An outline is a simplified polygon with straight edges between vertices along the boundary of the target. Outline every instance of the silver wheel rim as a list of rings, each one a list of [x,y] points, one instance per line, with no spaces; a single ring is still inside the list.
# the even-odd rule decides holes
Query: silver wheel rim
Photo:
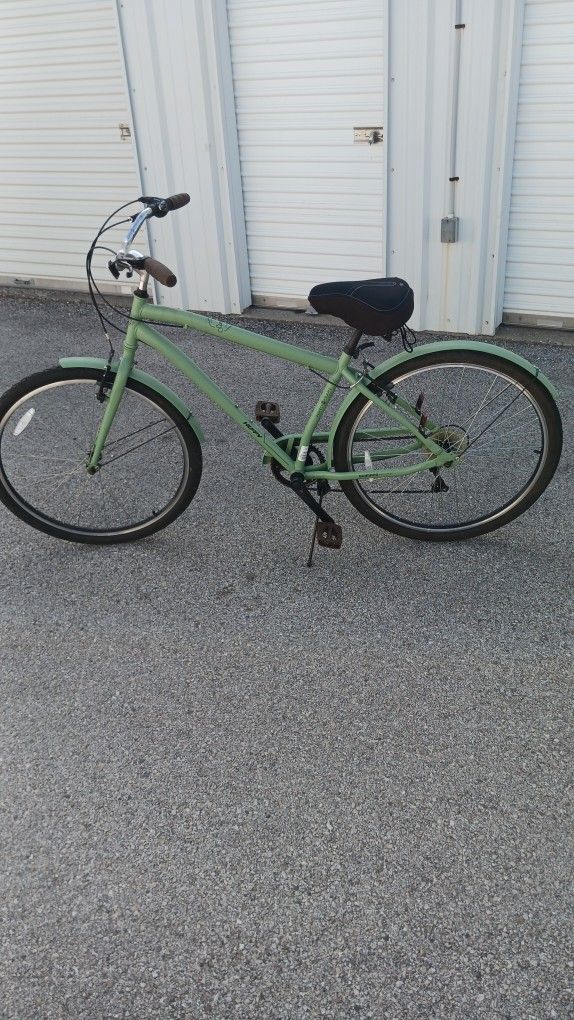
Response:
[[[519,503],[525,502],[538,481],[546,461],[545,453],[548,447],[548,432],[545,417],[536,398],[510,375],[485,365],[453,362],[446,362],[414,369],[392,380],[393,387],[400,396],[412,398],[413,394],[401,392],[401,385],[425,374],[453,369],[461,373],[456,392],[457,402],[461,395],[465,374],[475,372],[491,377],[472,410],[459,422],[450,419],[462,416],[460,409],[445,410],[446,396],[442,401],[438,414],[438,424],[445,432],[465,429],[467,447],[457,468],[441,470],[441,476],[457,483],[448,487],[452,495],[436,493],[434,521],[411,520],[401,512],[393,512],[372,498],[381,493],[357,481],[350,483],[378,515],[401,526],[430,533],[453,532],[476,528],[513,512]],[[493,418],[498,411],[497,400],[511,403],[511,399],[520,398],[508,409],[512,415],[504,442],[497,447],[498,455],[516,457],[524,448],[522,435],[524,423],[518,419],[523,411],[535,416],[525,421],[539,429],[537,439],[539,452],[532,451],[536,461],[527,478],[517,485],[512,497],[504,498],[499,506],[483,513],[470,515],[464,520],[435,520],[442,514],[445,518],[447,500],[451,506],[458,500],[458,513],[462,504],[477,506],[472,500],[466,474],[466,496],[461,490],[461,471],[478,455],[488,462],[488,446],[495,447],[497,434],[501,431],[496,422],[488,428],[487,413]],[[420,483],[429,490],[432,483],[430,472],[424,472],[389,480],[396,493],[394,498],[403,496],[403,503],[412,496],[424,497],[413,488]],[[359,412],[350,432],[347,447],[347,464],[351,464],[358,451],[355,447],[355,435],[374,405],[370,400]],[[387,427],[395,424],[380,412],[379,427]],[[410,463],[427,455],[419,452],[411,455]],[[430,417],[437,414],[436,408],[428,407]],[[515,445],[512,449],[508,444],[509,437]],[[477,442],[483,428],[484,439]],[[504,416],[499,420],[504,425]]]
[[[135,389],[127,388],[103,454],[101,470],[93,476],[88,476],[85,466],[89,450],[105,405],[95,400],[99,382],[91,377],[57,380],[35,388],[21,397],[8,409],[0,422],[0,477],[9,496],[26,513],[44,525],[80,536],[123,536],[143,531],[167,516],[181,497],[189,476],[189,454],[179,427],[159,405]],[[42,421],[42,397],[66,388],[85,387],[93,393],[93,408],[78,426],[80,434],[67,434],[65,424],[54,426],[54,445],[48,446],[49,421]],[[83,494],[76,492],[76,507],[70,514],[71,520],[61,519],[53,512],[58,503],[63,506],[79,483]],[[173,495],[159,499],[163,476],[148,472],[155,467],[156,471],[161,469]],[[94,527],[96,511],[90,510],[88,492],[108,525]],[[147,505],[140,515],[137,511],[138,501]],[[177,451],[179,466],[175,465],[173,451]],[[132,511],[137,520],[127,521]],[[155,444],[156,452],[150,456],[149,451]],[[38,425],[43,426],[42,438]]]

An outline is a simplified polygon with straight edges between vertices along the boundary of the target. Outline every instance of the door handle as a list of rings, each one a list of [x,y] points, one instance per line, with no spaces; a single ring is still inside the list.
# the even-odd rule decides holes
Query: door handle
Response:
[[[383,127],[354,127],[354,143],[363,143],[368,142],[369,145],[377,144],[383,141]]]

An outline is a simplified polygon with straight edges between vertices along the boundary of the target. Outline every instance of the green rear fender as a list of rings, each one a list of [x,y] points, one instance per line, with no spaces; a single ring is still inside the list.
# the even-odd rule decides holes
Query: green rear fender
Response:
[[[204,440],[204,434],[199,424],[183,400],[161,381],[144,372],[134,368],[129,377],[147,386],[165,399],[182,414],[192,429],[200,443]],[[65,369],[90,368],[104,371],[107,363],[104,359],[90,357],[64,357],[59,360],[60,366]],[[117,372],[119,361],[113,361],[111,367],[113,372]]]
[[[438,343],[427,344],[416,348],[412,353],[403,352],[375,367],[370,373],[370,378],[376,379],[399,366],[405,365],[429,354],[445,351],[449,351],[455,354],[461,351],[470,351],[494,355],[520,367],[537,379],[548,391],[556,401],[558,392],[548,378],[534,365],[526,359],[515,353],[495,345],[472,341],[454,343],[447,341]],[[349,406],[356,398],[357,394],[352,390],[340,405],[334,418],[329,436],[328,447],[328,466],[332,467],[332,457],[334,438],[338,427]]]

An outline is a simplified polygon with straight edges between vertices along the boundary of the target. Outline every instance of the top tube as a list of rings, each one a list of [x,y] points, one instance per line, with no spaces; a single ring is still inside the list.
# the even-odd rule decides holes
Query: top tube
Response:
[[[330,376],[338,370],[339,359],[323,355],[306,348],[274,339],[234,325],[195,312],[144,303],[135,314],[147,321],[167,325],[179,325],[238,344],[277,358],[295,363]]]

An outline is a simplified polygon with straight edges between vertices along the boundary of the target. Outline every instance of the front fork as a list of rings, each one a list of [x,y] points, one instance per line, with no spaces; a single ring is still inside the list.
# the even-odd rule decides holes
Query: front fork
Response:
[[[87,464],[87,470],[89,474],[95,474],[99,467],[103,450],[121,400],[134,365],[137,342],[135,336],[135,323],[130,322],[126,336],[123,353],[111,388],[105,402],[105,410],[93,444]]]

